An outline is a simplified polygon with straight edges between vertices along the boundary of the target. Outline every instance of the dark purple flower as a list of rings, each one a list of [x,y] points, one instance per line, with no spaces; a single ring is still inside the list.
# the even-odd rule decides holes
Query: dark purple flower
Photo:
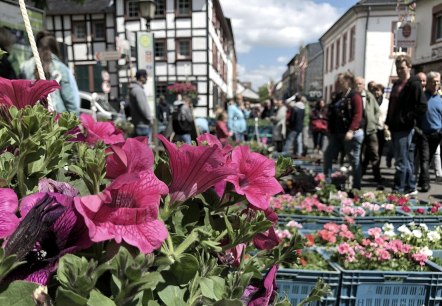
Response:
[[[253,238],[253,242],[256,248],[260,250],[270,250],[272,249],[281,243],[280,239],[277,235],[273,227],[272,226],[269,230],[263,233],[259,233]]]
[[[271,305],[276,295],[276,279],[277,267],[275,264],[268,272],[265,277],[262,286],[256,287],[258,286],[250,285],[248,286],[243,294],[242,300],[247,302],[247,306],[266,306]]]
[[[73,197],[55,193],[36,193],[24,198],[21,203],[20,210],[22,217],[21,221],[16,230],[7,239],[5,247],[5,251],[6,255],[16,254],[18,260],[26,260],[27,264],[19,266],[9,275],[7,280],[11,280],[22,279],[44,285],[48,282],[51,275],[56,269],[59,258],[65,254],[74,252],[89,247],[92,243],[89,238],[87,230],[82,217],[74,210],[73,203]]]

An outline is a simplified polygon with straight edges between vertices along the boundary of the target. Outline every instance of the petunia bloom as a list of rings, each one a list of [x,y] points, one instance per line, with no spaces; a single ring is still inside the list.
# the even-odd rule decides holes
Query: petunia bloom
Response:
[[[80,120],[82,125],[86,131],[86,138],[85,142],[89,144],[94,144],[98,141],[102,141],[106,144],[113,144],[125,141],[124,140],[124,137],[121,131],[116,128],[113,122],[96,122],[91,115],[85,114],[80,114]]]
[[[210,146],[193,146],[185,144],[178,148],[174,144],[170,142],[162,135],[157,136],[163,143],[169,157],[172,181],[169,187],[171,199],[171,203],[178,201],[184,201],[189,198],[205,191],[234,173],[232,169],[226,166],[225,158],[218,146],[208,147]]]
[[[115,144],[110,146],[109,151],[113,153],[107,156],[106,161],[106,177],[109,178],[114,179],[125,173],[134,173],[152,169],[154,162],[154,158],[152,150],[148,146],[147,137],[128,138],[124,143]]]
[[[276,233],[274,227],[271,227],[269,230],[263,233],[259,233],[253,238],[253,242],[256,248],[260,250],[270,250],[274,248],[282,242]]]
[[[163,222],[158,219],[158,214],[161,195],[168,194],[168,189],[165,184],[156,178],[152,170],[148,170],[134,174],[127,174],[120,176],[100,194],[75,198],[75,206],[78,211],[84,218],[89,231],[89,235],[93,242],[98,242],[113,239],[119,244],[123,240],[129,244],[137,247],[142,253],[149,253],[161,247],[163,241],[167,238],[168,232]]]
[[[242,300],[247,302],[246,304],[249,306],[265,306],[272,305],[276,295],[276,275],[278,267],[275,264],[267,273],[264,279],[262,286],[258,287],[251,285],[248,286],[243,294]]]
[[[58,259],[66,253],[70,253],[87,248],[92,244],[87,234],[87,229],[81,216],[77,214],[73,207],[73,198],[65,195],[54,193],[35,193],[24,198],[21,203],[20,208],[20,213],[22,216],[20,223],[12,235],[7,238],[5,248],[6,255],[16,254],[18,260],[25,260],[29,263],[18,267],[8,275],[8,280],[23,279],[44,285],[48,282],[50,277],[57,267]]]
[[[232,154],[232,160],[229,166],[235,170],[235,174],[230,176],[225,180],[234,184],[235,190],[238,194],[245,195],[250,204],[256,208],[262,210],[266,210],[269,206],[271,196],[283,191],[282,187],[275,178],[275,162],[260,154],[249,151],[251,150],[246,146],[240,146],[233,149]]]
[[[0,188],[0,240],[10,235],[15,230],[19,223],[19,218],[15,215],[18,208],[18,200],[17,196],[13,190],[9,188]]]
[[[14,106],[21,109],[27,106],[33,106],[40,100],[47,97],[49,94],[59,88],[60,88],[59,84],[54,80],[49,81],[45,80],[29,81],[31,80],[11,80],[0,77],[0,103],[9,106]]]
[[[40,180],[38,184],[38,188],[39,192],[44,192],[59,193],[70,197],[74,197],[78,195],[79,195],[79,191],[75,188],[69,184],[64,182],[60,182],[50,179],[44,178]]]

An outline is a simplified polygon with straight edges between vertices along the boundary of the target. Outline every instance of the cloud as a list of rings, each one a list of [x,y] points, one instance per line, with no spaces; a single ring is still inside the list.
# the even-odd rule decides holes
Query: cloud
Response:
[[[276,57],[278,58],[276,59],[278,63],[284,64],[287,63],[289,58],[286,56],[278,56],[280,57]]]
[[[231,19],[235,40],[236,51],[239,53],[248,53],[254,48],[262,46],[269,47],[281,47],[283,48],[294,47],[317,40],[336,21],[340,15],[339,9],[334,7],[327,3],[316,3],[311,0],[269,0],[265,1],[261,0],[222,0],[221,3],[223,10],[225,16]]]
[[[255,89],[271,80],[276,82],[280,80],[283,73],[288,67],[285,65],[260,65],[252,69],[248,69],[244,66],[239,64],[237,66],[237,70],[240,77],[240,81],[249,81],[252,83],[252,87]]]

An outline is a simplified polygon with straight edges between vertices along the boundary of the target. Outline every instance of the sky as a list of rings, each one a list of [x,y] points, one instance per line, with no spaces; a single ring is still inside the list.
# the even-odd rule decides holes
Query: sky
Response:
[[[327,1],[321,0],[220,0],[224,15],[231,20],[233,29],[238,65],[239,80],[252,82],[252,87],[255,89],[271,80],[279,81],[283,73],[287,68],[287,64],[298,51],[300,46],[319,41],[319,39],[330,27],[336,21],[352,6],[358,2],[357,0],[331,0]]]

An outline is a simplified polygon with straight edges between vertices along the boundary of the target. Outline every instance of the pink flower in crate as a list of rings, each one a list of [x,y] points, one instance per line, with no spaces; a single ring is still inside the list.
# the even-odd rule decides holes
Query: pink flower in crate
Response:
[[[384,207],[385,210],[388,211],[394,211],[396,208],[397,207],[393,204],[385,204]]]
[[[85,142],[89,144],[94,144],[100,140],[107,144],[113,144],[125,141],[124,140],[124,137],[121,131],[116,128],[113,122],[96,122],[91,115],[87,114],[80,114],[80,120],[83,126],[86,131],[86,138]]]
[[[116,144],[110,146],[109,151],[113,153],[107,156],[106,161],[106,177],[109,178],[114,179],[126,173],[134,173],[152,169],[153,168],[154,160],[153,152],[148,146],[146,137],[138,137],[134,138],[129,138],[123,143]]]
[[[326,230],[319,230],[317,233],[319,238],[320,238],[325,241],[333,244],[334,243],[336,242],[336,234],[328,231]]]
[[[341,231],[339,234],[340,237],[345,238],[349,240],[351,240],[355,238],[353,233],[347,230],[348,231]]]
[[[357,207],[354,211],[354,215],[356,216],[360,216],[362,217],[366,215],[366,211],[361,207]]]
[[[340,226],[334,223],[330,222],[331,223],[327,223],[323,226],[323,230],[324,229],[333,233],[337,234],[339,232],[340,228]]]
[[[75,206],[78,211],[84,218],[89,231],[89,235],[93,242],[98,242],[113,239],[119,244],[123,240],[129,244],[136,246],[142,253],[149,253],[161,247],[162,243],[167,237],[168,233],[166,228],[162,221],[158,220],[158,213],[160,200],[161,196],[168,194],[168,189],[166,185],[156,178],[152,170],[148,170],[134,174],[126,174],[119,177],[100,194],[75,198]]]
[[[289,221],[286,225],[288,227],[292,227],[300,229],[304,228],[303,227],[301,224],[293,220]]]
[[[21,109],[27,106],[33,106],[40,100],[47,97],[49,94],[59,88],[60,88],[59,84],[54,80],[49,81],[45,80],[30,81],[28,80],[11,80],[0,77],[0,104],[6,105],[10,107],[14,106]]]
[[[315,182],[321,182],[325,181],[325,174],[323,173],[318,173],[314,178]]]
[[[405,213],[411,212],[411,208],[405,205],[403,205],[401,209],[403,210],[401,211],[407,212]]]
[[[375,254],[377,255],[378,260],[384,261],[392,259],[390,254],[386,249],[380,248],[375,250]]]
[[[226,165],[226,159],[222,153],[221,149],[217,146],[192,146],[185,143],[177,149],[176,145],[170,142],[162,135],[156,136],[161,140],[166,150],[169,157],[171,176],[172,174],[172,181],[169,187],[171,199],[171,203],[178,201],[184,201],[189,198],[205,191],[216,184],[220,182],[228,176],[234,174],[234,170]],[[268,198],[267,207],[270,200]]]
[[[419,208],[415,210],[415,213],[420,214],[425,214],[426,212],[424,208]]]
[[[381,237],[382,231],[382,230],[383,229],[375,227],[377,228],[370,228],[367,232],[369,235],[375,237],[373,238],[377,238]]]
[[[372,192],[367,192],[363,194],[363,197],[367,199],[368,200],[372,200],[372,201],[376,199],[376,195]]]
[[[362,239],[361,242],[362,245],[365,246],[369,246],[371,243],[372,242],[368,239]]]
[[[349,198],[344,198],[346,199],[342,199],[341,204],[342,207],[350,207],[354,205],[354,204],[353,200]]]
[[[283,191],[282,187],[275,178],[275,162],[272,160],[260,154],[249,151],[251,150],[246,146],[237,146],[232,152],[232,160],[230,167],[234,172],[236,174],[228,176],[226,180],[230,182],[234,185],[235,190],[238,194],[245,195],[250,204],[255,207],[262,210],[266,210],[269,205],[269,201],[272,196]]]
[[[413,260],[418,262],[419,264],[419,265],[423,266],[425,265],[425,261],[427,261],[429,256],[426,254],[422,252],[417,252],[419,253],[412,254],[412,258]]]

